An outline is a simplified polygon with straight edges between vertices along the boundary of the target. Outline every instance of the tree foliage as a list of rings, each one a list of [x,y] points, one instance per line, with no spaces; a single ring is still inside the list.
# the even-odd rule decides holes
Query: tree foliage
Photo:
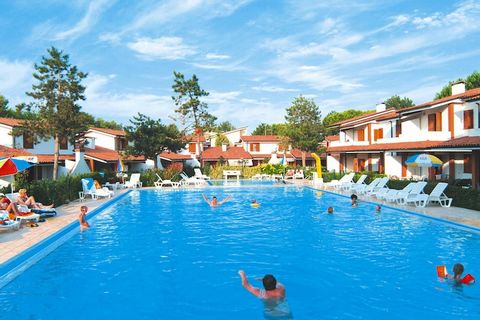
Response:
[[[200,128],[204,130],[211,130],[217,118],[207,112],[208,105],[200,100],[201,98],[209,95],[209,93],[200,87],[197,76],[194,74],[191,79],[185,79],[185,77],[182,73],[174,71],[174,83],[171,87],[177,95],[171,97],[177,107],[178,108],[174,111],[179,114],[184,125],[191,126],[194,128]]]
[[[329,112],[325,118],[323,120],[323,124],[325,128],[325,134],[328,135],[335,135],[339,133],[339,129],[337,128],[328,127],[338,122],[353,118],[368,113],[373,112],[371,111],[366,111],[351,109],[340,112],[334,111]]]
[[[157,157],[162,151],[167,149],[173,152],[177,151],[184,147],[186,142],[182,140],[182,136],[175,124],[166,125],[162,124],[160,119],[155,120],[138,112],[138,115],[133,117],[130,121],[131,125],[125,127],[126,137],[129,142],[126,152],[130,155],[140,156],[144,156],[148,159],[154,160],[155,168],[157,167]]]
[[[81,106],[77,103],[85,98],[84,93],[85,87],[81,84],[82,80],[86,78],[87,74],[79,71],[77,67],[70,64],[68,55],[53,47],[47,50],[48,56],[43,56],[40,64],[34,64],[35,71],[33,77],[37,80],[37,84],[32,84],[32,91],[25,93],[34,99],[33,108],[34,113],[27,116],[20,130],[35,133],[34,139],[40,139],[47,140],[53,137],[54,141],[54,162],[53,179],[57,179],[58,167],[59,147],[61,139],[67,139],[74,143],[76,138],[88,128],[80,115]]]
[[[452,85],[456,82],[460,81],[464,81],[466,90],[469,90],[480,87],[480,73],[479,71],[475,71],[471,74],[465,79],[460,78],[455,81],[449,81],[449,83],[443,87],[442,88],[439,92],[437,92],[434,99],[438,99],[452,95]]]
[[[234,130],[236,128],[233,125],[233,124],[228,121],[224,121],[216,125],[216,131],[221,132],[225,132]]]
[[[294,99],[291,106],[285,110],[287,114],[285,118],[287,122],[286,135],[294,148],[299,148],[302,152],[302,166],[305,166],[305,151],[316,151],[320,142],[323,140],[323,127],[321,119],[321,114],[318,107],[313,100],[300,96]]]
[[[397,95],[394,95],[385,101],[385,104],[387,108],[404,109],[404,108],[411,107],[415,105],[411,99],[407,97],[401,97]]]
[[[229,145],[230,143],[227,137],[224,135],[220,133],[218,133],[216,137],[215,143],[216,144],[214,145],[218,147],[223,145],[221,144],[225,144]]]
[[[255,129],[252,134],[253,135],[285,135],[286,127],[287,125],[284,123],[271,124],[261,123]]]

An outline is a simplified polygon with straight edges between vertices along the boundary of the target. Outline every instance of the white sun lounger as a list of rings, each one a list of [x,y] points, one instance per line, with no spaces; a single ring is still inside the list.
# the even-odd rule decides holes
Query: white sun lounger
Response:
[[[7,211],[5,210],[0,210],[0,221],[2,221],[2,223],[0,225],[0,231],[4,231],[19,230],[21,223],[20,221],[17,221],[9,219],[9,215]]]
[[[362,193],[367,191],[369,190],[373,190],[373,188],[377,186],[381,179],[382,178],[376,178],[369,184],[363,184],[355,187],[350,190],[353,192]]]
[[[346,183],[341,186],[341,189],[345,190],[343,191],[348,191],[354,189],[358,186],[365,184],[365,181],[367,177],[367,175],[361,175],[357,181],[355,182],[351,181],[350,183]]]
[[[210,177],[206,175],[205,175],[202,173],[200,168],[194,168],[194,173],[195,173],[194,177],[198,179],[209,180],[210,180]]]
[[[448,184],[440,182],[435,187],[430,194],[420,194],[413,198],[411,202],[414,202],[417,207],[426,207],[429,203],[433,202],[437,202],[443,207],[450,207],[453,199],[448,197],[444,194],[444,190],[447,188]]]
[[[393,189],[389,189],[387,193],[383,194],[379,197],[377,198],[390,202],[395,202],[397,198],[400,198],[405,196],[410,192],[413,187],[415,183],[416,182],[411,182],[401,190]]]
[[[202,186],[206,184],[207,183],[206,181],[202,179],[198,179],[194,177],[189,177],[183,172],[179,174],[182,179],[181,182],[180,182],[182,186]]]
[[[174,182],[170,180],[165,180],[160,177],[160,175],[156,174],[158,180],[154,182],[155,187],[157,188],[161,188],[167,186],[176,187],[177,189],[180,185],[180,183],[178,182]]]
[[[396,203],[404,205],[408,203],[415,202],[414,198],[415,199],[417,199],[418,195],[422,194],[423,192],[424,187],[426,186],[427,182],[422,181],[420,182],[415,183],[410,192],[405,195],[396,199]]]
[[[354,176],[354,173],[350,173],[345,175],[339,180],[333,180],[324,184],[324,186],[328,188],[328,187],[333,188],[338,188],[343,185],[351,182]]]

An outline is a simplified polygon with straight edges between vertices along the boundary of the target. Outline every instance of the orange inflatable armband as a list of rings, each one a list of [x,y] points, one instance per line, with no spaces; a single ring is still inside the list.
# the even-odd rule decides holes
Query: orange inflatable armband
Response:
[[[467,274],[462,280],[461,282],[464,284],[465,284],[469,285],[474,283],[475,282],[475,278],[470,274]]]
[[[437,273],[438,277],[442,278],[446,278],[448,275],[447,271],[446,266],[442,265],[441,266],[437,266],[436,269],[437,269]]]

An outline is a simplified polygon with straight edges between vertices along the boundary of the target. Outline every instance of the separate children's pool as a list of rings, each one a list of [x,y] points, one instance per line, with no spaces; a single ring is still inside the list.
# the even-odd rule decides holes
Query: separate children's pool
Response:
[[[480,278],[480,235],[448,224],[386,208],[376,214],[374,205],[360,202],[358,208],[351,208],[349,198],[326,193],[318,196],[315,190],[290,186],[262,186],[256,187],[208,188],[203,190],[169,191],[145,190],[133,192],[94,218],[91,230],[76,234],[69,240],[0,290],[1,319],[263,319],[264,305],[242,288],[237,271],[243,268],[253,285],[262,286],[255,278],[271,272],[286,286],[288,304],[295,319],[480,319],[480,284],[459,287],[437,280],[435,265],[446,264],[450,272],[453,263],[463,262],[466,272]],[[201,197],[202,192],[222,199],[228,194],[233,194],[232,200],[217,208],[210,208]],[[251,198],[261,203],[259,208],[250,207]],[[325,214],[328,206],[336,208],[333,215]]]

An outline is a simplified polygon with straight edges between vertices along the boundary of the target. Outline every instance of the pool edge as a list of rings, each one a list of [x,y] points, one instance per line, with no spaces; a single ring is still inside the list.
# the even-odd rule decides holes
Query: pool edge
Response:
[[[2,288],[31,266],[56,249],[74,235],[80,231],[77,220],[74,220],[61,229],[22,252],[6,261],[0,265],[0,290]],[[87,219],[90,220],[94,218],[105,209],[125,198],[125,197],[133,191],[128,189],[128,191],[100,205],[91,211],[90,212]]]

